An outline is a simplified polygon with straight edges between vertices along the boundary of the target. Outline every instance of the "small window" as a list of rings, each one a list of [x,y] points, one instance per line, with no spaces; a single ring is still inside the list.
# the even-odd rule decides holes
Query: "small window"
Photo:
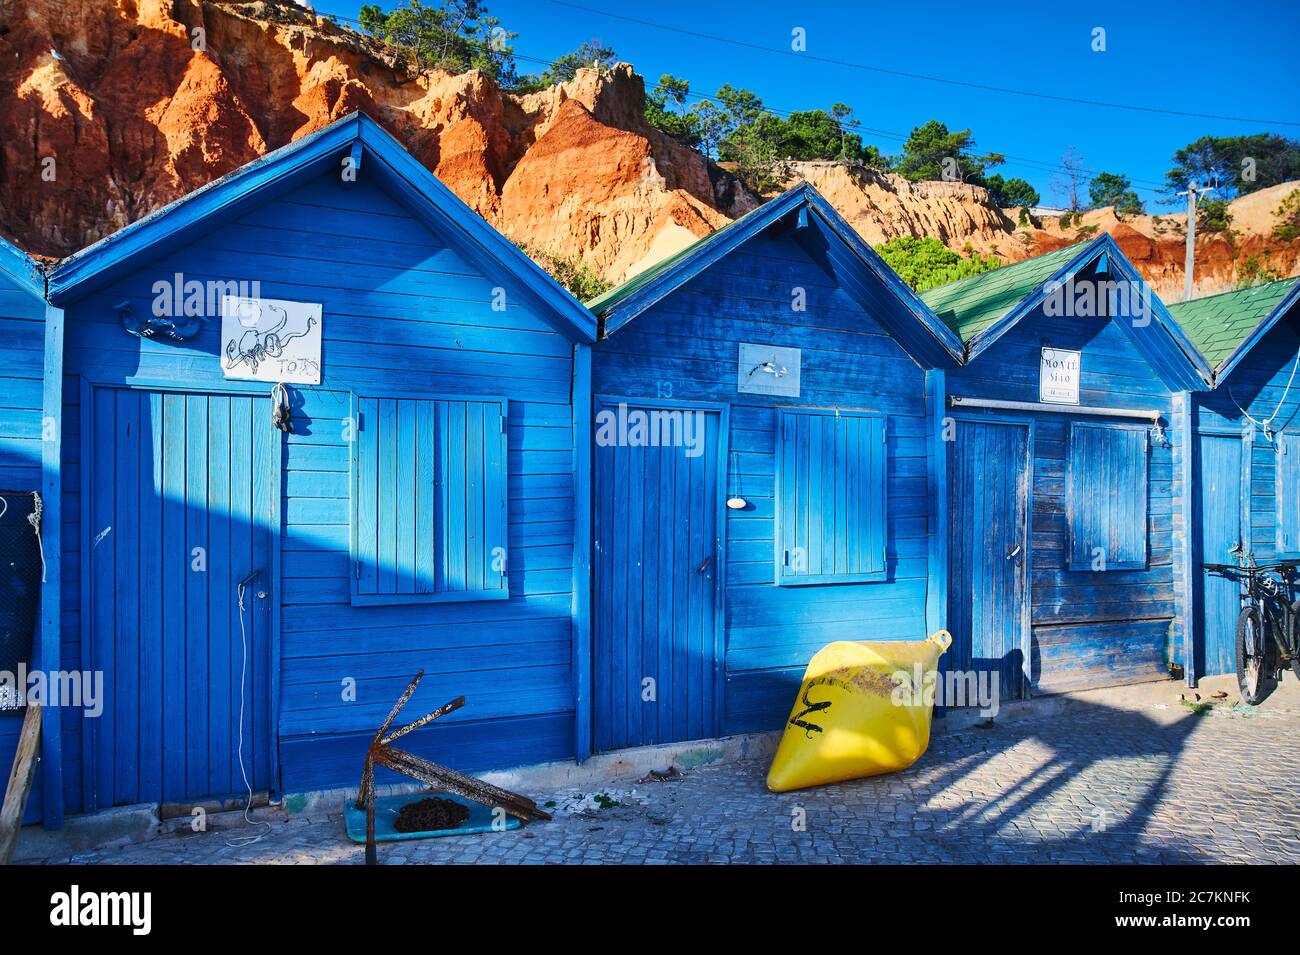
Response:
[[[1277,475],[1275,484],[1278,513],[1278,534],[1277,549],[1280,556],[1293,557],[1300,556],[1300,434],[1283,433],[1279,438],[1277,453]]]
[[[1120,426],[1074,422],[1071,427],[1067,472],[1067,517],[1069,532],[1069,566],[1071,570],[1097,571],[1145,568],[1147,560],[1148,470],[1148,436],[1146,427]]]
[[[885,580],[886,576],[886,431],[884,415],[827,410],[782,410],[778,412],[776,479],[776,584],[797,585]]]
[[[353,443],[352,603],[359,605],[502,599],[507,597],[506,554],[507,537],[506,420],[507,403],[503,400],[358,397],[355,401],[356,439]]]

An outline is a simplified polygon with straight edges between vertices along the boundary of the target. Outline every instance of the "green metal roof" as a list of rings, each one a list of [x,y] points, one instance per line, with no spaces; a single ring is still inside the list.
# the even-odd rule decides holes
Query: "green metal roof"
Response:
[[[1300,279],[1291,278],[1171,305],[1168,310],[1180,324],[1212,367],[1218,367],[1273,310]]]
[[[1017,306],[1029,295],[1060,270],[1084,248],[1085,243],[1078,243],[1061,249],[922,292],[919,296],[933,312],[966,343]]]

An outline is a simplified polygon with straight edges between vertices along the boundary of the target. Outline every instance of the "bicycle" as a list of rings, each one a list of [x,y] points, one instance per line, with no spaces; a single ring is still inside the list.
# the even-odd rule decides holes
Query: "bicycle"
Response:
[[[1252,706],[1262,701],[1265,675],[1280,679],[1283,668],[1289,665],[1300,679],[1300,600],[1297,596],[1297,578],[1300,574],[1300,560],[1282,560],[1261,565],[1239,544],[1228,551],[1237,558],[1237,564],[1205,564],[1206,570],[1239,579],[1244,585],[1244,604],[1237,618],[1235,641],[1235,657],[1238,682],[1243,701]]]

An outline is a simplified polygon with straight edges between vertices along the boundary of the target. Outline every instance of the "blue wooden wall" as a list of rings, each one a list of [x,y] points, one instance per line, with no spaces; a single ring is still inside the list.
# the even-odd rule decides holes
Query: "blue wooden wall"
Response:
[[[571,577],[574,546],[574,459],[570,403],[573,345],[534,312],[505,276],[486,276],[363,174],[347,189],[332,174],[299,186],[68,308],[65,440],[65,658],[77,665],[81,651],[80,552],[95,528],[81,527],[79,377],[101,384],[266,395],[271,386],[223,379],[217,360],[219,321],[183,345],[141,340],[123,332],[114,307],[127,300],[140,315],[149,312],[154,281],[182,273],[188,278],[261,280],[261,296],[323,304],[323,383],[294,388],[293,433],[283,438],[279,599],[279,753],[282,787],[287,791],[356,783],[365,745],[410,677],[421,667],[428,673],[407,713],[423,712],[463,693],[467,706],[415,735],[412,748],[459,769],[474,770],[563,758],[575,752]],[[374,396],[494,396],[508,399],[508,600],[363,607],[349,601],[349,449],[345,437],[353,391]],[[66,743],[65,791],[70,812],[82,805],[79,727],[71,726]],[[39,406],[38,369],[20,390]],[[498,285],[509,292],[504,312],[489,307]],[[343,702],[343,680],[356,680],[357,702]],[[21,338],[39,350],[39,333]]]
[[[1240,478],[1242,501],[1204,501],[1204,509],[1229,506],[1241,524],[1240,531],[1258,562],[1300,555],[1296,552],[1283,553],[1279,549],[1280,528],[1279,494],[1293,503],[1300,492],[1300,486],[1279,486],[1278,443],[1294,441],[1300,430],[1300,371],[1288,391],[1300,346],[1300,323],[1295,315],[1300,309],[1295,307],[1250,349],[1211,393],[1195,396],[1196,431],[1202,438],[1220,436],[1240,444],[1244,460]],[[1203,608],[1196,616],[1196,673],[1200,676],[1233,671],[1227,609],[1223,621],[1210,621]],[[1233,563],[1228,553],[1206,553],[1198,545],[1196,562]],[[1271,441],[1245,415],[1260,421],[1273,417],[1272,427],[1283,435]]]
[[[1066,471],[1071,423],[1077,420],[1125,426],[1137,421],[1053,413],[987,412],[992,417],[1012,415],[1033,421],[1029,584],[1031,605],[1030,680],[1034,692],[1054,692],[1166,677],[1176,632],[1175,535],[1181,533],[1182,481],[1177,475],[1182,453],[1184,414],[1176,408],[1175,397],[1118,323],[1128,318],[1047,317],[1040,305],[969,363],[947,375],[948,395],[1030,402],[1038,402],[1040,351],[1043,346],[1082,351],[1081,406],[1157,410],[1164,416],[1166,442],[1151,440],[1147,511],[1147,562],[1145,568],[1097,572],[1069,569]]]
[[[41,424],[45,302],[4,272],[0,270],[0,490],[40,492],[41,488]],[[22,721],[22,712],[0,715],[0,765],[7,767],[11,765]],[[41,774],[37,771],[27,809],[27,821],[39,820],[41,801]]]
[[[627,396],[729,404],[729,448],[725,494],[740,494],[754,505],[748,510],[726,510],[723,592],[725,638],[722,734],[778,729],[786,718],[808,661],[824,644],[841,639],[919,639],[925,637],[928,545],[925,374],[873,316],[856,303],[792,234],[771,230],[751,239],[593,347],[593,391],[607,401]],[[879,582],[775,586],[774,533],[778,407],[843,408],[886,414],[888,502],[885,579]],[[739,342],[801,348],[801,392],[798,398],[737,393],[737,363]],[[807,311],[791,310],[793,288],[807,289]]]

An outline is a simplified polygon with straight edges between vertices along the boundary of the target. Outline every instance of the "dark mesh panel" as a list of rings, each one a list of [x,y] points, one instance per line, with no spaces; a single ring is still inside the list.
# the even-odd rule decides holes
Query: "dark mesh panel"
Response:
[[[16,678],[20,662],[31,665],[42,575],[42,563],[37,527],[33,523],[34,518],[39,523],[39,496],[31,492],[0,491],[0,620],[0,670]],[[0,682],[0,712],[21,712],[12,683]]]

